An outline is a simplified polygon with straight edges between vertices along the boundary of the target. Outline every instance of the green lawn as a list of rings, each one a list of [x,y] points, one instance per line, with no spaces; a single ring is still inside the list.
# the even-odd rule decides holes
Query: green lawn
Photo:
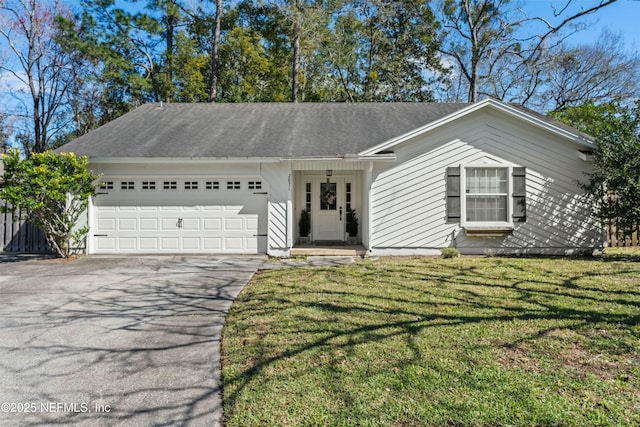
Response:
[[[317,425],[402,426],[640,426],[640,261],[637,253],[624,251],[599,259],[465,258],[452,259],[406,258],[367,260],[346,267],[286,269],[258,274],[237,299],[228,315],[223,335],[224,414],[227,426],[288,426]]]

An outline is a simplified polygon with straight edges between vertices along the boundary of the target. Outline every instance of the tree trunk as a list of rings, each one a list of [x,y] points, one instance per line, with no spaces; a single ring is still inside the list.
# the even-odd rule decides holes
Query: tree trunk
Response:
[[[300,41],[299,28],[296,22],[295,29],[293,48],[293,53],[292,76],[292,103],[298,103],[299,79],[299,72],[300,52],[299,54],[300,46]]]
[[[470,2],[468,0],[464,2],[464,6],[467,18],[467,23],[469,28],[471,47],[471,58],[469,82],[468,102],[475,103],[477,100],[478,65],[480,59],[479,54],[480,47],[478,33],[478,23],[474,21],[473,15]]]
[[[174,12],[174,8],[173,1],[169,0],[167,3],[166,26],[166,63],[167,77],[165,98],[166,102],[170,102],[173,94],[173,73],[174,31],[176,18]]]
[[[216,102],[218,89],[217,87],[218,81],[219,59],[220,36],[221,30],[221,23],[223,12],[222,0],[217,0],[216,5],[216,12],[213,44],[211,56],[211,75],[208,102]]]
[[[300,74],[300,52],[301,30],[303,15],[303,3],[299,0],[291,0],[292,4],[293,30],[293,34],[292,51],[293,55],[292,62],[292,84],[291,101],[294,103],[298,103],[299,98],[300,84],[299,80]]]

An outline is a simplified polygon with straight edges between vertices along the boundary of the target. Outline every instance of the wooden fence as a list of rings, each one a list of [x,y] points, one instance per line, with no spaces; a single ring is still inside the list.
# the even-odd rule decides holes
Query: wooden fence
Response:
[[[3,213],[0,208],[0,252],[50,253],[50,249],[47,243],[44,233],[37,227],[27,221],[19,220],[19,210],[15,218],[11,213]],[[4,163],[2,157],[0,157],[0,185],[2,187],[4,171]],[[6,202],[0,199],[0,207],[6,206]]]
[[[640,226],[636,228],[636,229],[631,235],[626,237],[627,238],[619,239],[616,235],[616,230],[615,226],[608,226],[607,229],[608,243],[609,247],[625,247],[640,246]]]
[[[37,227],[27,221],[20,220],[16,217],[14,218],[11,213],[4,213],[0,211],[0,252],[46,253],[50,252],[44,233]],[[3,201],[0,201],[0,205],[2,205]]]

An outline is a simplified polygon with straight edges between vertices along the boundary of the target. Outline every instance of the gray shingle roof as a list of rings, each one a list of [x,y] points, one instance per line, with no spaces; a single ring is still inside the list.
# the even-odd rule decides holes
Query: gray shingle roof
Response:
[[[282,158],[328,156],[355,154],[413,130],[467,107],[467,103],[253,103],[245,104],[147,104],[63,146],[58,150],[94,157],[276,157]]]
[[[103,126],[57,149],[91,157],[148,158],[187,157],[269,157],[284,158],[341,156],[359,153],[469,107],[470,103],[308,103],[186,104],[146,104]],[[553,119],[516,104],[510,106],[592,142],[591,137]]]

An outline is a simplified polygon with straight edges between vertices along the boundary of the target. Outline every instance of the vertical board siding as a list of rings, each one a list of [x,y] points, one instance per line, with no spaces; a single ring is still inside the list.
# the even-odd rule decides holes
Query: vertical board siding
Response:
[[[568,252],[602,246],[602,231],[590,217],[588,210],[582,205],[581,192],[576,183],[590,170],[590,165],[577,157],[578,145],[537,127],[498,113],[481,110],[396,147],[397,161],[391,165],[380,165],[375,169],[371,197],[372,222],[371,227],[371,248],[391,249],[437,249],[454,245],[463,250],[480,253],[487,248],[516,253],[522,252],[541,253]],[[526,184],[527,222],[515,223],[513,234],[504,238],[468,238],[457,223],[446,223],[446,168],[470,163],[493,163],[526,167]]]

